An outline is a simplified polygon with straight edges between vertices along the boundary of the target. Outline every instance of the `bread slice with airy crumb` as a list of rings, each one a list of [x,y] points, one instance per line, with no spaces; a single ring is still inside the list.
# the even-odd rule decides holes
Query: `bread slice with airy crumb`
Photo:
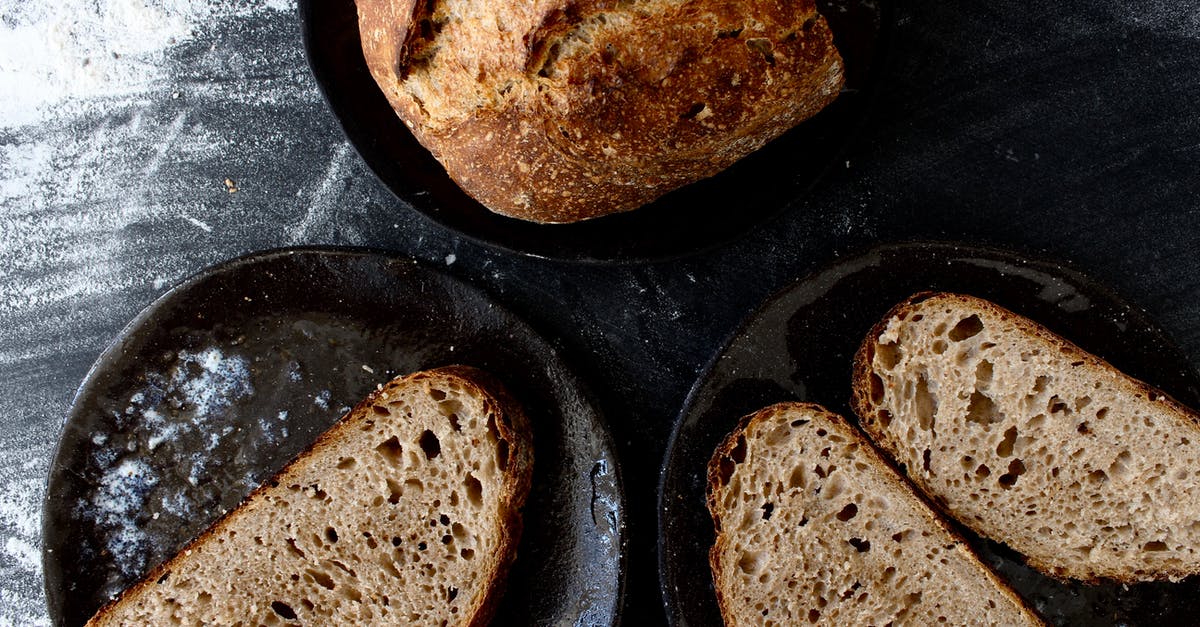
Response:
[[[865,429],[906,470],[910,478],[949,514],[982,535],[1005,544],[1024,555],[1030,565],[1051,576],[1089,580],[1177,580],[1200,570],[1200,416],[1032,321],[971,295],[920,294],[896,306],[870,333],[855,356],[853,404]]]
[[[521,409],[491,377],[468,367],[449,367],[396,378],[365,399],[303,453],[186,548],[104,608],[87,624],[96,626],[194,624],[255,625],[389,624],[486,625],[500,596],[503,580],[515,556],[521,525],[520,511],[531,483],[532,447],[530,428]]]
[[[788,403],[771,406],[745,418],[718,448],[708,467],[708,506],[718,534],[709,556],[720,609],[726,625],[900,625],[905,624],[1042,625],[1038,618],[1004,582],[983,565],[958,535],[913,490],[858,431],[839,416],[813,404]]]

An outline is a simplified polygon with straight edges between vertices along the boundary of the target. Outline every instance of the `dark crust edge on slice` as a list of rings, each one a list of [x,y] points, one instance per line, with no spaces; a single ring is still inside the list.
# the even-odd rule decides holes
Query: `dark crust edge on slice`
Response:
[[[870,330],[855,353],[852,367],[851,384],[852,394],[851,407],[860,420],[860,428],[875,440],[889,445],[881,447],[884,456],[894,465],[900,466],[891,453],[897,441],[888,430],[877,428],[879,411],[870,400],[870,380],[875,344],[890,322],[899,316],[915,313],[915,306],[931,300],[947,300],[959,306],[986,311],[1016,326],[1023,333],[1047,343],[1067,359],[1084,362],[1082,366],[1107,379],[1126,382],[1137,393],[1142,393],[1147,401],[1159,404],[1165,413],[1179,422],[1181,427],[1189,427],[1200,435],[1200,415],[1161,390],[1124,373],[1101,358],[1080,347],[1035,321],[982,298],[954,292],[921,291],[902,301],[890,309]],[[1111,580],[1120,583],[1135,583],[1149,581],[1169,581],[1193,575],[1200,571],[1162,570],[1148,577],[1129,576],[1125,577],[1099,576],[1089,569],[1064,569],[1017,552],[1027,564],[1045,575],[1060,581],[1077,581],[1091,585]],[[957,520],[958,516],[938,500],[929,498],[942,513]],[[921,493],[926,492],[917,481],[909,478]]]
[[[172,571],[178,561],[194,548],[207,544],[208,538],[218,536],[242,510],[244,505],[265,491],[275,489],[296,465],[358,423],[371,417],[371,409],[379,398],[395,388],[422,381],[442,377],[451,378],[483,398],[485,410],[493,411],[497,417],[496,424],[501,436],[510,442],[509,463],[500,495],[500,514],[503,518],[496,569],[489,577],[482,595],[467,614],[471,617],[466,624],[472,627],[481,627],[488,624],[502,597],[507,574],[515,558],[522,529],[521,512],[531,487],[533,457],[531,428],[522,408],[495,377],[472,366],[452,365],[413,373],[395,378],[375,389],[273,475],[253,490],[233,509],[223,515],[166,561],[152,569],[138,582],[127,588],[100,608],[85,625],[91,626],[104,619],[121,602],[147,588]]]
[[[706,504],[713,519],[717,538],[709,552],[709,561],[719,607],[724,622],[729,625],[732,616],[731,609],[718,583],[722,572],[719,556],[729,538],[721,528],[720,520],[721,512],[714,496],[721,485],[722,462],[739,463],[729,457],[750,428],[780,413],[791,411],[813,411],[817,417],[826,419],[829,425],[860,444],[859,452],[867,456],[866,460],[883,469],[884,478],[901,491],[911,495],[917,504],[917,510],[925,513],[929,523],[949,534],[955,547],[968,562],[973,562],[996,588],[1034,625],[1047,625],[1042,619],[1004,579],[985,564],[970,544],[929,502],[922,492],[911,485],[908,479],[894,467],[889,457],[883,454],[864,433],[841,416],[813,403],[803,402],[784,402],[771,405],[741,418],[732,432],[728,434],[715,451],[707,466]]]

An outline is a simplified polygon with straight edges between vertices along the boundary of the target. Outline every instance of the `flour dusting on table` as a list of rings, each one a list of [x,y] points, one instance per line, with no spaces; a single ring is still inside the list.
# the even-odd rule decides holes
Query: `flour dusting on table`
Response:
[[[74,0],[0,3],[0,330],[0,397],[0,412],[0,626],[48,624],[42,593],[41,510],[50,455],[72,390],[101,348],[152,296],[201,267],[239,253],[256,237],[273,238],[258,217],[280,186],[275,173],[296,166],[275,163],[298,143],[281,124],[308,119],[324,109],[304,63],[291,0]],[[97,514],[114,523],[154,490],[154,474],[110,451],[112,477]],[[236,380],[237,372],[206,370],[208,356],[196,354],[192,382],[207,377],[209,385],[182,392],[201,402],[206,389],[215,403],[222,384]],[[141,443],[149,450],[165,453],[187,430],[164,417]],[[183,252],[169,243],[182,232],[213,239],[212,244]],[[174,497],[147,504],[175,516],[187,516],[186,504]],[[132,550],[140,538],[119,534],[111,538],[114,556]],[[283,193],[303,206],[308,195],[285,189]],[[238,180],[239,193],[230,195],[222,181]],[[188,461],[199,479],[212,471]],[[324,133],[309,133],[322,145],[331,141]],[[300,148],[320,159],[321,148]],[[274,118],[279,122],[256,124],[252,120]]]

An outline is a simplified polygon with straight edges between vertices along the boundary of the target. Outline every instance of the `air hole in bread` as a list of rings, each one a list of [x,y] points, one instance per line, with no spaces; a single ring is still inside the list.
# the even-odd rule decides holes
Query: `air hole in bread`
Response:
[[[816,624],[819,620],[821,615],[820,611],[814,608],[809,610],[808,614],[808,618],[810,622]]]
[[[833,500],[845,492],[845,478],[840,474],[831,476],[824,486],[823,495],[826,499]],[[830,465],[829,473],[832,473],[835,467]],[[818,466],[818,475],[823,470]]]
[[[921,373],[918,377],[913,391],[912,402],[913,411],[917,415],[919,427],[923,430],[931,430],[938,404],[937,399],[931,391],[926,373]]]
[[[483,489],[482,484],[477,478],[469,473],[464,481],[467,500],[472,506],[477,508],[482,506],[482,493]]]
[[[846,522],[854,518],[858,512],[858,506],[854,503],[849,503],[840,511],[836,515],[837,519],[842,522]]]
[[[874,372],[871,372],[868,379],[869,383],[869,391],[871,402],[875,404],[879,404],[883,402],[885,394],[885,390],[884,383],[881,377]]]
[[[289,551],[293,553],[297,556],[301,558],[305,558],[305,553],[298,547],[294,538],[288,538],[285,543]]]
[[[325,535],[327,540],[331,543],[338,543],[339,537],[336,531],[333,527],[327,527],[325,531]]]
[[[1036,378],[1031,393],[1032,397],[1038,395],[1045,391],[1050,381],[1050,377],[1042,375]]]
[[[1020,476],[1025,473],[1026,469],[1021,459],[1015,459],[1008,465],[1008,472],[1000,476],[998,480],[1001,487],[1005,489],[1010,489],[1017,481]]]
[[[948,346],[946,342],[942,340],[936,340],[932,345],[932,349],[933,353],[939,355],[944,354]]]
[[[923,452],[922,456],[923,460],[922,466],[926,473],[931,473],[931,450],[927,447]]]
[[[876,418],[882,427],[888,427],[891,423],[893,419],[892,415],[889,411],[881,409],[876,414]]]
[[[990,383],[994,375],[994,367],[991,361],[984,359],[977,364],[975,375],[976,379],[976,389],[978,390]]]
[[[292,607],[285,603],[280,601],[273,601],[271,604],[271,608],[277,615],[286,620],[294,620],[298,617]]]
[[[403,493],[403,490],[400,484],[390,478],[386,478],[386,482],[389,492],[388,502],[394,505],[398,503]]]
[[[768,520],[770,519],[775,507],[773,503],[769,502],[765,502],[760,508],[763,512],[762,517],[763,520]]]
[[[989,467],[985,464],[981,464],[976,468],[975,473],[978,477],[983,478],[990,476],[991,472]]]
[[[1108,475],[1112,477],[1120,477],[1128,472],[1127,464],[1131,458],[1131,453],[1127,450],[1118,454],[1108,469]]]
[[[342,470],[350,469],[354,467],[357,463],[356,459],[352,457],[341,458],[336,466],[337,469]]]
[[[1164,551],[1168,550],[1166,543],[1161,541],[1152,541],[1144,544],[1143,546],[1143,550],[1149,552],[1153,552]]]
[[[716,33],[716,37],[719,39],[732,38],[738,38],[743,31],[743,27],[739,27],[735,29],[723,30],[718,30]]]
[[[461,401],[452,398],[448,398],[438,402],[437,406],[440,413],[444,416],[450,417],[462,411],[463,407]]]
[[[310,568],[305,570],[306,573],[312,581],[329,590],[333,590],[335,588],[335,584],[332,578],[326,573],[319,570]]]
[[[1050,414],[1059,413],[1065,413],[1070,414],[1071,412],[1066,402],[1064,402],[1058,395],[1053,395],[1048,402],[1048,409]]]
[[[379,405],[375,405],[371,407],[375,414],[382,416],[389,416],[391,412],[387,408]]]
[[[789,476],[787,487],[790,488],[798,488],[803,489],[807,487],[808,483],[806,475],[806,471],[803,465],[795,466]]]
[[[901,353],[895,343],[885,343],[875,345],[875,351],[876,355],[875,362],[880,369],[889,371],[895,368],[898,364],[901,358]]]
[[[432,431],[427,429],[423,432],[418,441],[419,445],[424,452],[427,460],[431,460],[437,458],[441,452],[440,441]]]
[[[393,436],[376,447],[376,450],[393,465],[399,465],[401,461],[403,450],[402,446],[399,442],[398,437]]]
[[[762,555],[758,552],[744,552],[736,564],[743,573],[752,575],[758,573],[762,567]]]
[[[977,335],[983,330],[983,323],[977,315],[972,315],[961,320],[949,331],[948,336],[951,341],[958,342],[968,339]]]
[[[1014,444],[1017,438],[1018,432],[1016,426],[1010,426],[1004,433],[1002,439],[996,448],[996,453],[998,457],[1005,458],[1011,456],[1014,450]]]

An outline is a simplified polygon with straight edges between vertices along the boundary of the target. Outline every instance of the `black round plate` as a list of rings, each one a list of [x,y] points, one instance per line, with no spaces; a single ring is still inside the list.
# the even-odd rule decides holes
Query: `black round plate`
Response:
[[[849,406],[851,359],[866,333],[894,304],[921,290],[957,291],[983,297],[1039,322],[1133,376],[1154,384],[1183,402],[1195,406],[1200,395],[1200,380],[1182,353],[1144,313],[1092,279],[1060,265],[1000,251],[935,243],[910,243],[884,246],[839,262],[777,293],[752,314],[715,358],[691,392],[669,444],[660,484],[660,578],[670,620],[674,625],[721,625],[706,555],[714,539],[713,524],[704,504],[706,465],[718,443],[744,415],[777,401],[797,400],[816,402],[853,420]],[[1091,586],[1053,581],[1022,565],[1014,552],[966,534],[985,559],[1009,579],[1020,594],[1055,624],[1087,625],[1106,624],[1190,624],[1200,612],[1200,582]]]
[[[837,100],[819,114],[717,176],[683,188],[633,212],[567,225],[540,225],[496,215],[462,192],[428,151],[419,144],[400,121],[368,71],[362,55],[354,0],[299,0],[299,11],[308,59],[317,82],[349,140],[376,175],[399,198],[438,223],[468,237],[504,249],[535,256],[584,261],[634,261],[679,256],[731,240],[776,213],[803,194],[834,161],[861,122],[875,81],[891,13],[889,0],[818,0],[818,5],[829,22],[845,62],[846,86]]]
[[[533,486],[524,514],[525,528],[497,620],[507,624],[610,624],[617,619],[623,590],[624,504],[610,438],[587,391],[546,340],[480,292],[410,261],[362,251],[295,249],[252,254],[205,271],[163,295],[139,315],[97,361],[76,396],[51,467],[44,519],[44,563],[49,611],[57,625],[82,625],[105,600],[175,552],[307,445],[378,384],[398,374],[453,363],[477,366],[498,376],[527,409],[534,429],[535,463]]]

